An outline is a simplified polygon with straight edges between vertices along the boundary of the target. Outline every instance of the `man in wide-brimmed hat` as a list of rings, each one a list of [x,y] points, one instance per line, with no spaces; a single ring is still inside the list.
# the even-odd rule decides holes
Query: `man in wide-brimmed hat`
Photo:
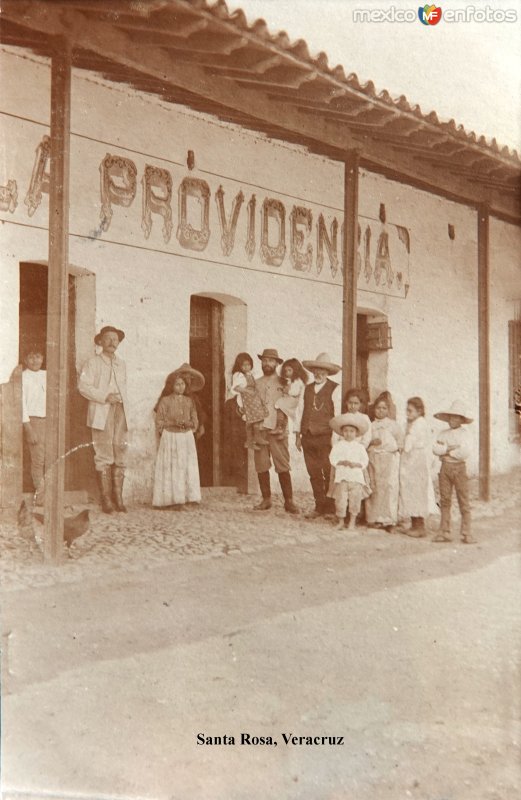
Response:
[[[331,435],[330,420],[340,412],[341,392],[337,383],[329,379],[341,370],[341,365],[333,363],[328,353],[322,352],[313,360],[303,361],[303,366],[313,374],[314,381],[306,386],[302,400],[296,412],[294,429],[296,434],[296,446],[299,451],[303,450],[306,467],[308,472],[315,501],[315,509],[308,517],[319,517],[327,513],[334,513],[334,502],[326,497],[329,485],[330,471],[329,455],[331,450]]]
[[[78,386],[80,392],[89,402],[87,416],[87,425],[91,428],[95,464],[100,487],[102,510],[106,513],[112,513],[115,509],[122,512],[126,511],[122,495],[124,475],[127,455],[128,409],[125,362],[116,355],[116,350],[125,336],[125,332],[107,324],[94,338],[95,344],[101,348],[101,352],[87,360],[80,374]]]
[[[280,438],[272,434],[277,426],[277,411],[275,407],[276,401],[283,396],[283,385],[276,371],[277,366],[283,362],[276,349],[266,348],[258,357],[261,362],[263,377],[256,380],[256,386],[263,402],[268,410],[268,414],[262,422],[261,432],[265,434],[268,444],[261,444],[258,450],[254,450],[254,459],[262,497],[261,501],[254,509],[258,511],[267,510],[271,507],[270,467],[272,462],[277,473],[284,498],[284,508],[288,513],[297,514],[298,510],[293,500],[293,493],[290,472],[290,460],[287,433]]]
[[[444,429],[438,434],[437,439],[433,447],[433,452],[440,457],[441,467],[439,478],[441,517],[440,530],[432,541],[439,542],[452,542],[451,529],[451,513],[452,491],[454,486],[461,515],[461,528],[460,532],[462,542],[467,544],[475,541],[471,534],[471,518],[466,467],[466,460],[470,454],[470,445],[468,431],[462,426],[472,423],[472,418],[468,416],[464,404],[459,400],[455,400],[449,409],[434,414],[435,418],[447,422],[449,427]]]

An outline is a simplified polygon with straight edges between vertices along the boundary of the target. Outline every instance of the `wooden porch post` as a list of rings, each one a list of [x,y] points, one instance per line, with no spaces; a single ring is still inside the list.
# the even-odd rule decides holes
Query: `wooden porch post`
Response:
[[[63,549],[63,518],[65,459],[65,440],[67,372],[68,278],[69,190],[70,122],[71,88],[71,56],[68,42],[61,39],[56,41],[51,63],[51,92],[49,224],[47,357],[47,409],[44,548],[44,559],[46,563],[59,564]]]
[[[344,269],[343,284],[343,314],[342,337],[342,398],[344,398],[348,389],[356,385],[357,323],[357,278],[356,259],[358,244],[358,196],[359,174],[359,153],[351,150],[347,155],[345,162],[344,183],[344,215],[343,260]]]
[[[490,277],[489,262],[489,208],[487,204],[483,204],[478,209],[478,345],[479,367],[479,493],[480,499],[489,501],[490,493],[491,427],[490,400],[490,326],[489,311],[490,307],[489,294]]]

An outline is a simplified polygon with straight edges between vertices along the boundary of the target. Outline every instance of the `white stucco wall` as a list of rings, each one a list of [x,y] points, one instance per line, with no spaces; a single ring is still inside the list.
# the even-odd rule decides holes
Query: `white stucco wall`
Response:
[[[326,256],[323,271],[295,272],[290,263],[289,215],[293,204],[313,209],[313,233],[304,240],[316,248],[315,221],[322,210],[328,224],[343,208],[343,165],[211,119],[83,73],[74,73],[71,151],[70,263],[96,275],[96,326],[111,323],[128,331],[120,352],[128,366],[133,444],[130,478],[136,499],[148,501],[155,448],[151,410],[167,373],[188,358],[190,294],[228,295],[247,304],[247,350],[253,354],[274,345],[284,357],[312,358],[325,349],[336,362],[341,360],[342,293],[339,274],[332,276]],[[477,223],[475,210],[363,171],[360,183],[360,217],[378,221],[379,204],[385,203],[389,231],[396,224],[410,232],[410,286],[407,297],[359,290],[359,306],[366,312],[386,314],[392,330],[393,350],[370,357],[370,383],[375,392],[388,387],[395,397],[401,421],[407,396],[422,395],[434,430],[440,426],[430,416],[456,398],[463,399],[476,420],[478,413],[477,289]],[[2,211],[2,258],[0,328],[3,354],[0,381],[6,380],[18,360],[18,262],[47,259],[48,197],[46,193],[34,215],[29,218],[24,201],[33,170],[35,150],[48,125],[49,66],[8,47],[0,52],[0,74],[5,90],[0,101],[3,134],[0,184],[16,178],[19,197],[16,212]],[[491,325],[493,412],[493,469],[505,470],[518,460],[517,444],[509,442],[507,323],[521,294],[519,258],[521,239],[519,229],[493,220],[491,228]],[[179,183],[186,176],[202,178],[210,185],[210,240],[204,253],[183,249],[176,238]],[[109,231],[100,231],[100,163],[107,153],[132,159],[137,168],[137,194],[129,208],[114,205]],[[161,217],[154,213],[151,235],[147,240],[141,227],[141,181],[146,163],[168,169],[173,177],[173,232],[169,242],[163,241]],[[280,198],[286,207],[286,257],[281,267],[268,267],[259,259],[260,210],[265,196]],[[227,215],[240,188],[246,198],[239,217],[235,246],[230,256],[223,256],[214,193],[223,184]],[[255,255],[251,261],[245,256],[246,204],[253,193],[257,196]],[[297,485],[307,485],[301,458],[293,453]],[[471,427],[474,446],[469,469],[477,470],[477,422]],[[187,150],[194,150],[196,166],[191,174],[186,167]],[[404,259],[393,240],[392,258]],[[455,227],[455,241],[448,239],[448,223]],[[387,362],[387,385],[380,376]]]

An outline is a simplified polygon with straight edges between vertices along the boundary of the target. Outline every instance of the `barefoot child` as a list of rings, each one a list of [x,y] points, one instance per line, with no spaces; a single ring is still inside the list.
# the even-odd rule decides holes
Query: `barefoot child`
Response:
[[[470,506],[468,496],[468,482],[465,462],[470,453],[470,447],[467,430],[461,426],[472,423],[472,419],[465,414],[462,402],[455,400],[448,411],[436,413],[434,417],[448,423],[449,427],[441,430],[433,447],[434,454],[440,457],[441,465],[439,476],[441,515],[440,529],[432,541],[437,542],[452,542],[451,529],[451,513],[452,491],[454,486],[461,515],[461,528],[460,533],[462,542],[467,544],[476,542],[471,533],[471,523]]]
[[[345,413],[335,417],[329,423],[334,432],[343,437],[331,448],[330,461],[335,470],[334,496],[337,520],[337,528],[343,528],[348,507],[349,505],[349,530],[355,529],[357,515],[360,511],[362,499],[367,496],[368,492],[363,471],[368,467],[368,456],[365,448],[357,438],[366,434],[367,424],[362,414]]]
[[[295,419],[296,411],[304,392],[305,386],[307,383],[307,373],[299,360],[295,358],[287,359],[282,365],[281,370],[281,380],[283,384],[283,389],[284,395],[274,403],[277,410],[277,423],[273,433],[278,438],[282,438],[285,434],[287,426],[288,418]]]
[[[246,441],[244,446],[249,449],[260,450],[260,446],[268,444],[268,440],[263,436],[260,430],[262,422],[268,414],[268,410],[262,400],[256,387],[255,380],[252,373],[253,369],[253,361],[249,353],[238,353],[232,371],[231,392],[237,396],[237,405],[242,410],[246,425]]]
[[[181,506],[186,503],[199,503],[201,499],[199,472],[194,433],[199,426],[194,400],[186,395],[187,388],[192,392],[201,389],[204,385],[204,378],[202,374],[185,364],[182,369],[182,376],[179,369],[167,377],[163,391],[155,408],[156,414],[156,429],[160,439],[156,463],[153,493],[153,507]]]

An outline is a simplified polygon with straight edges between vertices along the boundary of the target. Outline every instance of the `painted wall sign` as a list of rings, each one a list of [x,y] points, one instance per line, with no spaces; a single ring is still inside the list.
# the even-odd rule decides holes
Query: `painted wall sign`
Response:
[[[217,180],[211,173],[185,174],[182,165],[139,163],[137,158],[107,152],[94,163],[94,151],[102,146],[93,143],[87,155],[77,153],[85,185],[77,193],[73,172],[71,191],[71,233],[107,238],[120,244],[131,243],[172,253],[192,251],[197,258],[248,268],[253,267],[297,277],[340,284],[342,280],[342,253],[343,233],[342,210],[272,192],[266,192],[263,197],[232,178]],[[406,228],[379,219],[359,216],[357,261],[359,290],[406,298],[410,282],[410,235]],[[25,203],[29,217],[43,212],[42,198],[49,190],[49,136],[44,136],[37,145]],[[0,188],[0,211],[16,212],[16,181],[10,179],[6,186]],[[92,177],[96,170],[99,176],[97,193]],[[81,149],[83,142],[74,139],[77,149]],[[90,221],[89,231],[84,231],[86,221]]]

